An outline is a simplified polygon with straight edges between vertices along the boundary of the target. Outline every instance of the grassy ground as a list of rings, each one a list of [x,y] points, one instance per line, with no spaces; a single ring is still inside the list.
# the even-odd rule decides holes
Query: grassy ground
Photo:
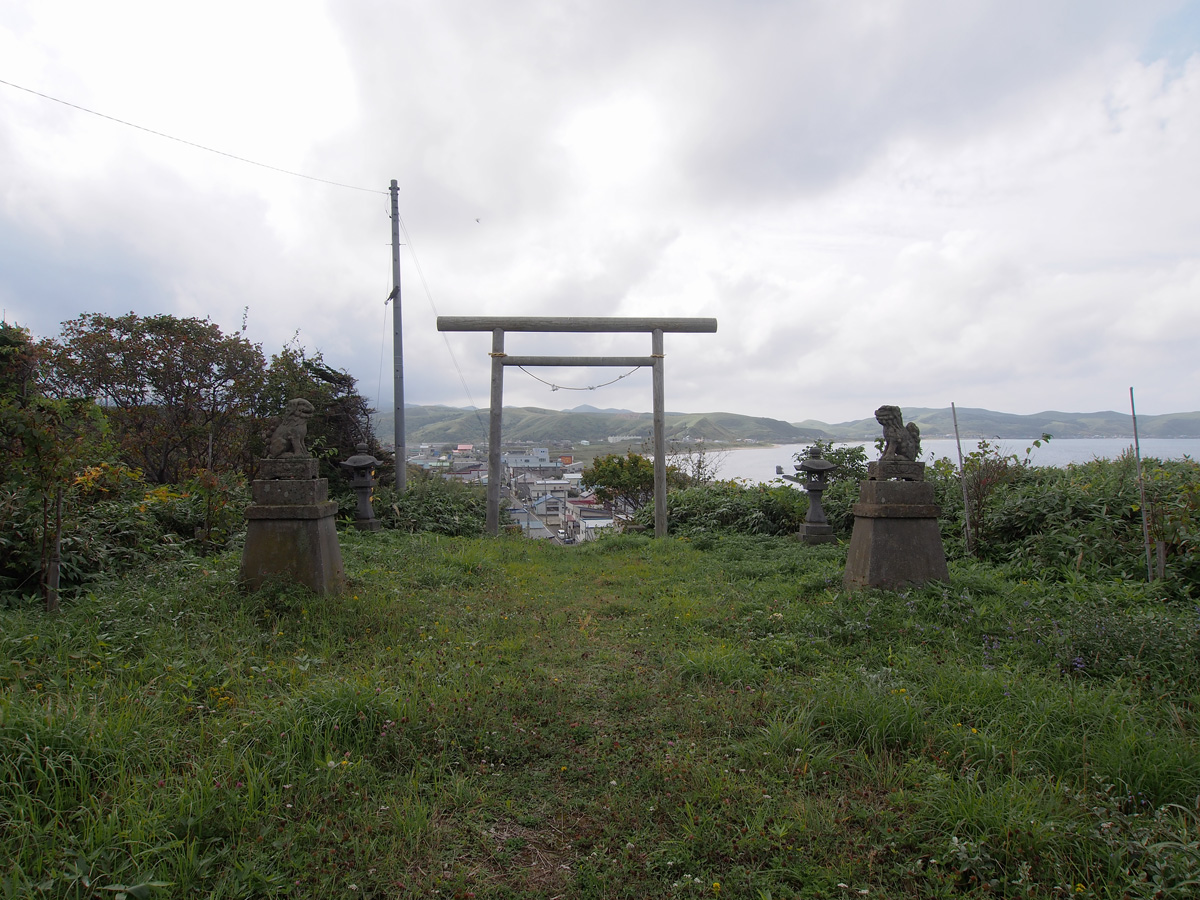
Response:
[[[31,608],[0,613],[0,896],[588,898],[709,897],[757,898],[1022,896],[1189,897],[1200,874],[1200,740],[1200,622],[1195,609],[1169,606],[1139,585],[1017,583],[988,568],[952,564],[953,584],[903,593],[839,591],[844,547],[807,548],[785,538],[612,539],[570,549],[521,540],[446,539],[390,533],[341,536],[352,590],[334,600],[281,589],[245,596],[235,588],[236,554],[111,585],[50,618]]]

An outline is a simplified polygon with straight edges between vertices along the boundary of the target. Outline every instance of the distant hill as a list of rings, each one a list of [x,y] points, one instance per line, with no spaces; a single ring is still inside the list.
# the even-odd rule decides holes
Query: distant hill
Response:
[[[666,414],[666,438],[675,441],[802,443],[818,439],[841,441],[872,440],[880,435],[880,427],[873,417],[833,424],[812,420],[790,423],[777,419],[720,412]],[[503,419],[504,441],[566,442],[605,441],[609,435],[652,436],[652,414],[581,406],[564,412],[533,407],[505,407]],[[1042,412],[1030,415],[1019,415],[972,408],[957,409],[960,434],[964,438],[1036,439],[1046,432],[1057,438],[1133,437],[1130,415],[1110,411],[1091,413]],[[484,443],[488,437],[488,410],[439,406],[405,406],[406,443]],[[1149,438],[1200,438],[1200,412],[1139,416],[1139,435]],[[954,437],[951,409],[904,408],[905,420],[917,423],[924,438]],[[391,411],[372,417],[376,435],[389,444],[394,429]]]
[[[623,409],[607,408],[603,409],[597,408],[588,404],[583,404],[569,410],[569,412],[590,413],[621,414],[631,414],[632,410]]]
[[[1134,433],[1130,414],[1110,411],[1090,413],[1073,413],[1049,411],[1028,415],[1018,415],[973,408],[958,408],[957,413],[959,432],[963,438],[1037,439],[1045,432],[1057,438],[1131,438]],[[1137,417],[1140,437],[1167,438],[1200,438],[1200,412]],[[870,440],[880,435],[880,425],[872,417],[832,425],[811,419],[793,424],[799,428],[819,430],[836,440]],[[905,421],[916,422],[924,438],[942,438],[955,436],[951,409],[904,408]]]
[[[653,427],[652,414],[619,410],[550,410],[533,407],[505,407],[503,413],[504,441],[568,441],[574,443],[582,441],[601,442],[614,435],[652,436]],[[821,431],[795,426],[781,420],[718,412],[698,414],[666,413],[666,439],[718,442],[800,443],[822,437]],[[488,410],[470,410],[441,406],[405,406],[406,442],[410,445],[425,443],[479,443],[488,440]],[[386,442],[394,432],[393,415],[390,411],[373,416],[374,432]]]

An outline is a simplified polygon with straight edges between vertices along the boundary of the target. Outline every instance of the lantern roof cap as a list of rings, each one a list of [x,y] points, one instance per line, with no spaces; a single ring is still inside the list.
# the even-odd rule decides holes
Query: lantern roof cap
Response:
[[[367,469],[380,465],[381,461],[377,459],[368,453],[368,444],[360,442],[356,446],[356,454],[339,464],[343,467],[350,470]]]

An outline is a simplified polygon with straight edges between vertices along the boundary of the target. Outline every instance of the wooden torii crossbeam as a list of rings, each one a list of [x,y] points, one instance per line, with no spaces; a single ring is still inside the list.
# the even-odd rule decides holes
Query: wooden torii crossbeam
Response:
[[[585,367],[653,367],[653,417],[655,536],[666,535],[666,449],[665,444],[664,333],[716,333],[716,318],[531,317],[494,317],[438,316],[436,329],[443,332],[488,331],[492,332],[488,473],[486,530],[491,535],[499,534],[499,517],[503,388],[503,370],[504,366]],[[651,355],[647,357],[591,357],[507,356],[504,350],[504,334],[508,332],[584,332],[597,333],[648,332],[652,335]]]

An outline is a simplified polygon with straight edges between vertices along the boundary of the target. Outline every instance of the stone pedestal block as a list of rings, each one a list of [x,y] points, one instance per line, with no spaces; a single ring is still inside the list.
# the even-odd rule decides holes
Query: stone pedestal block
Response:
[[[918,481],[863,481],[860,486],[860,499],[853,509],[855,520],[843,582],[845,588],[851,590],[871,587],[894,589],[909,585],[920,585],[930,581],[950,581],[937,519],[941,509],[935,503],[934,485]]]
[[[259,459],[258,476],[259,480],[273,480],[280,479],[297,480],[318,479],[319,473],[319,460],[314,458],[292,457],[293,458],[267,459]]]
[[[884,481],[890,479],[895,479],[907,481],[924,481],[925,463],[899,458],[881,458],[880,460],[868,462],[868,477],[872,480]]]
[[[832,543],[838,541],[834,532],[833,527],[827,524],[812,524],[805,522],[800,525],[798,534],[802,542],[809,544]]]
[[[294,506],[318,504],[328,500],[328,480],[323,478],[306,480],[268,480],[258,479],[252,482],[252,496],[254,504],[258,506]]]
[[[262,477],[254,481],[252,487],[254,504],[247,509],[247,533],[239,577],[244,586],[253,590],[272,580],[302,585],[318,594],[338,593],[345,588],[345,575],[336,530],[337,502],[328,500],[328,479],[317,478],[317,459],[269,459],[260,461],[259,472]]]

